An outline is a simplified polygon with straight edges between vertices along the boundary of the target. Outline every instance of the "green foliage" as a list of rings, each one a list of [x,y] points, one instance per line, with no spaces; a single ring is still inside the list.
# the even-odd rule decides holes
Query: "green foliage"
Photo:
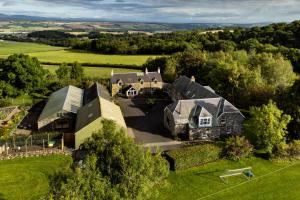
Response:
[[[87,199],[85,200],[94,199],[120,199],[117,192],[114,191],[109,182],[106,178],[105,179],[97,169],[96,171],[96,162],[97,158],[94,156],[86,158],[84,165],[77,167],[73,170],[67,170],[63,172],[58,173],[51,177],[51,182],[52,188],[48,197],[48,199],[63,200],[78,200]],[[59,190],[56,189],[59,188]]]
[[[5,60],[0,63],[0,77],[1,81],[0,86],[0,95],[5,96],[13,96],[19,93],[28,93],[43,89],[47,82],[46,75],[46,71],[41,67],[39,62],[36,58],[32,58],[28,56],[20,54],[20,55],[15,54],[15,55],[10,56]]]
[[[292,142],[288,144],[287,151],[288,155],[296,157],[300,155],[300,140],[293,140]]]
[[[70,78],[76,80],[81,81],[84,76],[84,70],[82,66],[77,62],[76,62],[71,66],[70,73]]]
[[[276,104],[271,101],[266,105],[261,106],[263,107],[252,107],[250,110],[251,119],[249,121],[249,128],[256,139],[256,143],[255,144],[258,149],[264,149],[267,153],[272,154],[280,144],[285,144],[285,137],[287,133],[287,126],[291,119],[289,115],[284,114],[276,105]]]
[[[224,150],[225,156],[230,159],[236,161],[240,160],[241,158],[248,157],[251,155],[253,148],[253,147],[250,143],[245,137],[246,136],[232,136],[226,140]]]
[[[67,79],[70,75],[70,69],[66,63],[61,63],[63,64],[60,64],[58,68],[55,72],[57,76],[58,79]]]
[[[3,107],[7,107],[11,105],[11,102],[10,101],[6,99],[1,99],[0,97],[0,108]],[[1,96],[1,95],[0,94],[0,96]]]
[[[52,194],[56,199],[62,199],[66,197],[70,198],[81,199],[148,199],[156,193],[157,189],[164,181],[168,174],[168,167],[166,161],[162,158],[160,154],[152,155],[150,151],[144,151],[143,147],[135,144],[132,139],[128,138],[123,129],[118,129],[113,121],[104,120],[102,124],[102,130],[95,134],[83,144],[82,149],[86,152],[88,156],[83,165],[76,168],[71,178],[67,178],[60,184],[53,185]]]
[[[297,75],[293,72],[293,68],[289,61],[285,60],[284,57],[278,54],[266,53],[259,53],[242,51],[216,52],[212,53],[197,51],[187,51],[182,53],[178,53],[165,58],[167,60],[161,63],[162,58],[158,58],[156,63],[155,60],[151,60],[144,66],[150,66],[153,68],[161,67],[164,80],[172,81],[181,74],[190,77],[195,76],[197,81],[205,85],[209,85],[217,91],[221,95],[241,107],[247,107],[250,105],[260,105],[268,102],[269,99],[272,98],[278,89],[285,89],[293,85]]]
[[[278,102],[279,106],[284,112],[288,114],[292,117],[292,121],[290,122],[288,126],[289,134],[289,139],[300,139],[300,103],[299,105],[300,99],[300,79],[295,82],[295,83],[292,87],[279,93],[278,93],[276,101]]]
[[[221,152],[221,148],[213,144],[202,144],[204,145],[200,145],[188,147],[167,152],[167,156],[171,159],[171,163],[175,164],[173,165],[175,166],[170,166],[176,170],[182,170],[193,167],[201,165],[218,160],[220,158]]]

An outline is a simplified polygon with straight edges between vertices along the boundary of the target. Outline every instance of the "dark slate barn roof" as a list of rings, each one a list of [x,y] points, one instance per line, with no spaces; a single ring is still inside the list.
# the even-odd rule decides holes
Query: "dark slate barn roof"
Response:
[[[221,97],[215,93],[213,89],[212,89],[208,86],[203,86],[200,84],[191,80],[191,79],[185,76],[180,76],[173,84],[173,88],[178,92],[186,99],[195,99],[212,98],[216,98]]]

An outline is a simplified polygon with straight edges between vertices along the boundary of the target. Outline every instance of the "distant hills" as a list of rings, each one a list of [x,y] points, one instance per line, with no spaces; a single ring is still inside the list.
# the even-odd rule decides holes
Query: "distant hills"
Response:
[[[6,15],[0,13],[0,21],[30,21],[34,22],[45,21],[49,21],[72,22],[106,22],[116,27],[121,28],[124,32],[124,30],[133,31],[168,31],[185,30],[200,29],[198,28],[209,29],[215,29],[229,27],[244,27],[263,26],[271,23],[264,23],[246,24],[224,23],[169,23],[147,22],[113,21],[105,19],[101,19],[79,18],[51,18],[35,16],[21,15]]]

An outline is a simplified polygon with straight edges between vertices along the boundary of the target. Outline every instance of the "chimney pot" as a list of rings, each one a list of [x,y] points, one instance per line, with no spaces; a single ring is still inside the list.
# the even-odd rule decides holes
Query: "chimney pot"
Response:
[[[191,78],[192,83],[193,82],[195,82],[195,77],[193,75]]]

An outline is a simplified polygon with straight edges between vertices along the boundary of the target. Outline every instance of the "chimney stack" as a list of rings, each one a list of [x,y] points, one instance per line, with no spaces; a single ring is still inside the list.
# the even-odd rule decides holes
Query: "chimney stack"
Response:
[[[195,77],[193,75],[191,78],[191,82],[195,82]]]
[[[160,75],[161,71],[160,73],[160,68],[159,66],[157,71]]]

